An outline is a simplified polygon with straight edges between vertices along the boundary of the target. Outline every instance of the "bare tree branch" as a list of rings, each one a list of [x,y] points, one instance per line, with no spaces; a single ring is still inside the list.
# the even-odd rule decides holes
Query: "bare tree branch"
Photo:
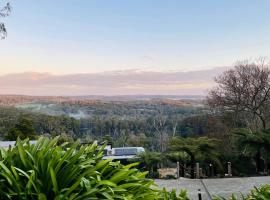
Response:
[[[269,118],[270,98],[270,67],[269,63],[264,57],[255,62],[251,62],[246,61],[237,63],[235,67],[225,72],[220,76],[215,79],[218,86],[210,91],[208,97],[208,104],[218,112],[225,112],[233,114],[238,120],[246,121],[248,124],[252,124],[254,127],[266,129],[268,126],[267,122]]]
[[[9,16],[11,12],[11,8],[10,3],[7,3],[4,7],[0,9],[0,17],[4,18],[5,17]],[[2,39],[6,38],[7,34],[7,30],[4,23],[2,22],[0,22],[0,38]]]

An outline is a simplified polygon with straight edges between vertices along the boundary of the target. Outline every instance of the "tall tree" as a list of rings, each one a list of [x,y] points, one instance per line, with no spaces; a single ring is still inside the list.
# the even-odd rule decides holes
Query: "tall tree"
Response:
[[[153,121],[153,126],[156,131],[156,132],[158,135],[159,139],[160,151],[163,152],[165,151],[166,143],[167,143],[168,135],[166,133],[166,129],[167,117],[164,112],[162,107],[157,110],[157,112],[158,112],[156,116]]]
[[[11,8],[10,3],[6,3],[6,5],[1,8],[0,9],[0,18],[3,18],[9,16],[10,12],[11,12]],[[2,22],[0,22],[0,35],[1,39],[4,39],[7,35],[7,30],[5,24]]]
[[[216,111],[232,115],[236,123],[240,121],[253,130],[265,129],[269,126],[268,122],[269,117],[270,99],[270,66],[265,59],[260,59],[255,62],[249,62],[247,61],[239,63],[232,69],[225,72],[220,76],[215,79],[217,87],[213,89],[209,92],[208,99],[208,104]]]

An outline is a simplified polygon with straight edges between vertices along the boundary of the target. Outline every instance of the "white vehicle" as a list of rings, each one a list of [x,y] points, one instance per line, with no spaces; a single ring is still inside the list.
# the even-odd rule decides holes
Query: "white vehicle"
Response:
[[[110,150],[107,149],[107,155],[102,158],[105,159],[113,159],[115,160],[128,159],[137,157],[137,155],[143,152],[145,152],[145,149],[142,147],[116,147],[118,148],[113,148]]]

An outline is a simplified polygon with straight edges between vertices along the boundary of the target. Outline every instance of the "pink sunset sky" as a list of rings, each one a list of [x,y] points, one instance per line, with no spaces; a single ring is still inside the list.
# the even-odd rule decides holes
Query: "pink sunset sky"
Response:
[[[270,1],[238,0],[240,1],[230,0],[216,1],[210,0],[199,1],[163,0],[142,0],[130,1],[116,0],[112,1],[94,0],[89,1],[53,0],[40,1],[29,0],[27,1],[11,1],[12,11],[11,15],[4,18],[0,16],[0,23],[5,23],[8,33],[7,38],[0,41],[0,94],[55,95],[134,95],[143,94],[186,95],[191,94],[206,95],[208,90],[214,86],[214,77],[239,60],[251,59],[259,57],[270,57]],[[5,1],[1,1],[0,8]]]
[[[160,72],[148,71],[134,70],[116,71],[92,73],[61,75],[55,75],[48,73],[44,73],[30,72],[9,74],[0,76],[0,94],[13,94],[36,95],[140,95],[142,94],[155,95],[159,94],[164,95],[207,95],[207,90],[214,86],[213,78],[226,69],[221,67],[208,70],[185,72]]]

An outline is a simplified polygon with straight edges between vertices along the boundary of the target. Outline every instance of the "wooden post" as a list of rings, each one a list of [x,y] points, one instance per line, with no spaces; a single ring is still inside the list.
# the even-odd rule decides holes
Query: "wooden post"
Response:
[[[180,176],[180,166],[178,160],[177,162],[177,177],[179,180]]]
[[[199,179],[200,177],[200,172],[199,163],[196,163],[196,178]]]
[[[213,177],[214,175],[214,169],[212,164],[210,162],[209,166],[210,170],[210,177]]]
[[[186,163],[184,163],[183,176],[184,178],[186,175],[186,170],[187,166],[186,168]]]
[[[228,162],[228,176],[231,177],[232,175],[231,162]]]
[[[203,174],[202,169],[203,168],[199,168],[199,178],[201,178],[202,174]]]

